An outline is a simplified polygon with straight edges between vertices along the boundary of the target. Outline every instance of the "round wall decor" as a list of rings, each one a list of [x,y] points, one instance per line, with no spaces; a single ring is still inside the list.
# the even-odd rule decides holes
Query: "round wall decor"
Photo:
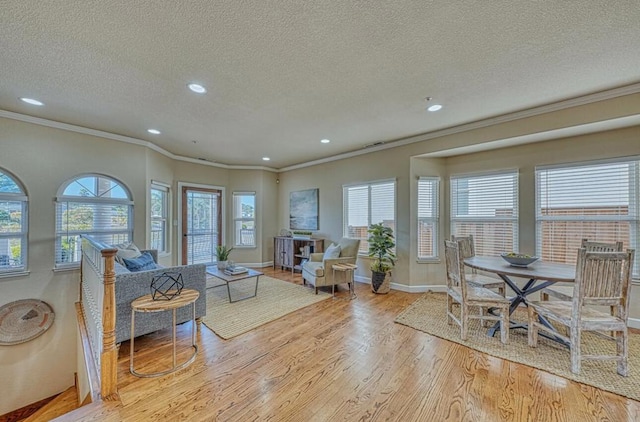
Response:
[[[34,299],[24,299],[8,303],[0,307],[0,345],[13,345],[23,343],[33,339],[41,335],[53,324],[55,315],[51,307],[46,303],[40,300]]]

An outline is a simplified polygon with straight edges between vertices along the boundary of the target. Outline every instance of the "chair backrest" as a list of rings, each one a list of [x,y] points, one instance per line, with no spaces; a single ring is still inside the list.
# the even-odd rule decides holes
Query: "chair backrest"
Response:
[[[579,318],[582,306],[588,305],[614,306],[617,310],[616,315],[626,321],[630,289],[634,256],[634,250],[623,252],[588,252],[584,247],[578,250],[578,260],[576,266],[575,290],[573,300],[573,317]]]
[[[460,247],[460,251],[461,259],[471,258],[475,256],[475,248],[473,236],[471,234],[467,236],[459,236],[451,235],[451,241],[457,242]],[[477,270],[474,268],[472,269],[466,269],[472,274],[477,274]],[[463,266],[463,273],[465,269]]]
[[[341,246],[340,253],[340,257],[357,257],[360,244],[360,239],[347,238],[343,238],[337,243]]]
[[[581,248],[585,248],[587,252],[623,252],[623,242],[619,241],[612,243],[607,243],[591,241],[587,239],[582,239]]]
[[[475,256],[475,249],[473,235],[465,236],[459,236],[451,235],[451,241],[458,242],[460,246],[460,253],[462,259],[470,258]]]
[[[466,297],[467,284],[464,277],[464,266],[460,251],[460,243],[458,242],[445,240],[445,258],[446,266],[447,288],[451,289],[456,287],[460,289],[463,297]]]

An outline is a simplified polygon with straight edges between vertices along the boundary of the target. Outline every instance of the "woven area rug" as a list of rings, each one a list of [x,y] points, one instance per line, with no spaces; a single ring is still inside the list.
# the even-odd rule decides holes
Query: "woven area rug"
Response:
[[[331,294],[320,292],[316,295],[314,289],[262,275],[259,280],[257,296],[230,304],[226,286],[210,288],[211,283],[218,283],[218,280],[208,281],[207,287],[207,314],[202,320],[205,325],[223,339],[228,339],[239,335],[300,309],[331,297]],[[252,295],[255,288],[255,278],[230,283],[232,300]]]
[[[494,338],[486,336],[487,328],[481,328],[479,320],[471,320],[467,342],[460,339],[460,328],[457,324],[448,325],[446,315],[446,294],[428,292],[411,305],[396,318],[396,322],[438,337],[458,343],[496,357],[531,366],[572,380],[608,391],[636,400],[640,400],[640,336],[632,334],[629,341],[629,377],[623,377],[617,374],[615,361],[606,362],[583,360],[580,375],[573,374],[570,370],[570,356],[569,349],[543,337],[539,337],[537,348],[530,348],[527,343],[527,332],[522,329],[511,330],[508,345],[502,345],[498,332]],[[595,354],[604,350],[610,353],[615,352],[615,343],[589,334],[583,334],[582,347],[582,354]],[[527,321],[526,308],[519,308],[512,316],[512,320]]]

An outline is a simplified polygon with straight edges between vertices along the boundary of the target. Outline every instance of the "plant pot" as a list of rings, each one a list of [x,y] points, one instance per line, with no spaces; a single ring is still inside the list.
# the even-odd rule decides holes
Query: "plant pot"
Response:
[[[371,281],[372,291],[377,294],[385,294],[389,292],[390,288],[391,276],[391,272],[382,272],[372,271],[372,276]]]
[[[217,261],[217,268],[221,270],[222,270],[226,269],[228,261]]]

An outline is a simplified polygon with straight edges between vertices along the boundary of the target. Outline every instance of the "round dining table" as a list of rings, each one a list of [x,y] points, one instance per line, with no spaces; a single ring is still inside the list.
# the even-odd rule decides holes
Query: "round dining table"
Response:
[[[575,265],[537,261],[525,267],[513,266],[500,257],[488,256],[474,256],[463,260],[465,265],[478,270],[497,274],[510,288],[516,294],[510,298],[510,316],[520,304],[528,305],[528,296],[558,282],[575,282]],[[527,324],[520,323],[511,321],[510,329],[519,328],[528,329]],[[488,336],[493,336],[499,328],[498,322],[488,330]],[[522,287],[515,283],[511,277],[527,279]],[[549,336],[547,337],[568,346],[568,343],[557,337]],[[552,325],[545,319],[541,317],[540,322],[551,329],[553,329]]]

